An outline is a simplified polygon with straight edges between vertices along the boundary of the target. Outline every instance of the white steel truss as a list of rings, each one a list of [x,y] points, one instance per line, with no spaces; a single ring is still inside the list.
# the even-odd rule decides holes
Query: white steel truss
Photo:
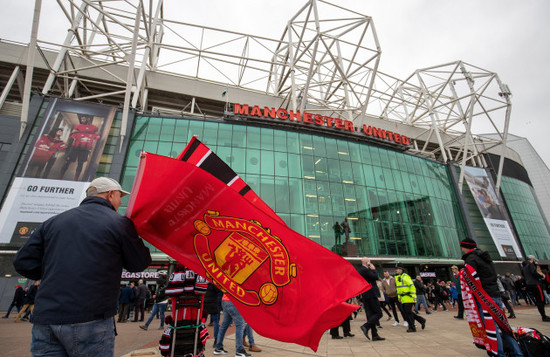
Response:
[[[288,22],[279,40],[166,19],[164,0],[56,0],[69,23],[69,30],[62,44],[38,38],[35,49],[31,40],[30,54],[48,49],[57,51],[57,58],[52,63],[42,56],[50,72],[42,91],[46,95],[53,89],[65,96],[77,100],[93,100],[107,96],[124,95],[122,136],[126,136],[126,123],[129,109],[148,110],[148,77],[153,73],[164,73],[221,84],[229,88],[241,88],[280,98],[283,107],[296,111],[325,111],[355,121],[359,126],[370,116],[422,128],[422,132],[412,138],[419,153],[458,163],[486,166],[481,154],[500,146],[502,152],[498,183],[504,155],[511,108],[510,91],[494,73],[460,61],[418,70],[406,79],[401,80],[379,71],[381,49],[372,18],[322,0],[308,0]],[[95,93],[77,90],[100,80],[90,74],[99,70],[108,75],[109,80],[101,82],[103,91]],[[499,140],[484,138],[478,133],[490,131],[498,133]],[[124,73],[114,70],[121,65],[128,70]],[[40,12],[40,0],[36,0],[36,9]],[[22,115],[22,127],[26,122],[26,115]],[[23,114],[29,101],[23,103]]]

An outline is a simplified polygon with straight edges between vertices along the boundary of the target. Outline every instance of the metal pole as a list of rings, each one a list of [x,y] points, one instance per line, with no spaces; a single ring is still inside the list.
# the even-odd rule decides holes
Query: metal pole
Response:
[[[128,117],[129,115],[129,109],[132,86],[134,74],[135,54],[137,47],[137,41],[139,32],[141,5],[141,1],[137,7],[135,23],[134,28],[134,33],[131,52],[128,57],[128,61],[129,63],[127,75],[125,95],[122,118],[121,129],[120,133],[121,137],[119,151],[120,153],[126,134]]]
[[[26,73],[21,116],[21,124],[19,138],[20,140],[27,126],[28,118],[28,114],[30,102],[30,94],[32,85],[32,81],[37,42],[37,36],[42,0],[36,0],[35,5],[32,28],[31,35],[31,39],[28,50]]]
[[[52,86],[56,76],[56,72],[59,70],[67,52],[75,32],[79,25],[88,5],[86,2],[83,2],[80,8],[80,10],[76,15],[74,19],[71,27],[68,31],[67,35],[64,42],[52,67],[52,70],[49,75],[43,88],[42,92],[45,96],[49,92]]]
[[[16,66],[13,71],[11,76],[7,83],[5,88],[4,88],[0,97],[0,109],[2,108],[5,101],[18,75],[20,70],[20,66]]]

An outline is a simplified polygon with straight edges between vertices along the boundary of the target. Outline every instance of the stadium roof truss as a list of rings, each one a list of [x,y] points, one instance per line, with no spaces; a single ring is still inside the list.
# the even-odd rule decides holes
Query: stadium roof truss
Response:
[[[381,49],[372,18],[322,0],[309,0],[288,22],[279,40],[166,19],[164,0],[58,0],[59,7],[71,25],[63,43],[55,43],[37,39],[41,0],[37,0],[31,38],[28,60],[22,114],[22,131],[26,123],[33,60],[36,53],[42,56],[50,72],[42,90],[43,94],[53,93],[77,100],[94,100],[109,96],[124,96],[122,137],[125,133],[130,108],[148,110],[148,77],[154,73],[162,73],[221,84],[229,88],[240,88],[280,98],[281,106],[294,111],[314,110],[329,115],[337,115],[362,125],[369,116],[422,128],[413,139],[416,151],[441,160],[486,167],[482,154],[499,146],[502,153],[497,185],[500,185],[502,161],[506,152],[506,142],[511,105],[509,88],[499,80],[497,74],[460,61],[417,70],[404,81],[378,71]],[[88,83],[102,81],[88,73],[100,70],[111,80],[102,82],[102,92],[85,91]],[[53,62],[43,55],[43,49],[56,50],[57,56]],[[498,133],[497,140],[474,133],[489,131]],[[116,64],[126,69],[126,74],[114,70]]]

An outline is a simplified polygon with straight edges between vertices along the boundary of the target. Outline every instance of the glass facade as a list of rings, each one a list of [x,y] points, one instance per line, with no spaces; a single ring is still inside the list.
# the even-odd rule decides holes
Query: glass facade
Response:
[[[546,225],[532,187],[522,181],[508,177],[502,177],[501,189],[511,216],[515,227],[518,234],[526,255],[533,255],[540,259],[550,260],[550,233]]]
[[[181,152],[191,137],[196,135],[239,174],[249,185],[292,229],[329,249],[336,249],[333,225],[347,217],[351,228],[350,239],[357,244],[360,255],[375,255],[379,256],[460,258],[461,254],[457,243],[463,235],[464,227],[446,165],[414,156],[353,141],[281,129],[186,118],[170,118],[137,115],[121,182],[124,189],[131,189],[141,150],[173,157]]]

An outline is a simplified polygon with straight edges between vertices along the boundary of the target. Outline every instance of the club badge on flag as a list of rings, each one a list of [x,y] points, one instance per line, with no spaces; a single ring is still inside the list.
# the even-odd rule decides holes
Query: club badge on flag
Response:
[[[133,220],[140,235],[156,247],[220,287],[230,298],[244,318],[259,334],[276,340],[295,343],[317,349],[320,338],[327,329],[341,324],[358,306],[345,303],[347,299],[359,295],[370,287],[349,262],[318,244],[292,230],[270,209],[266,211],[260,208],[269,207],[249,190],[231,186],[238,180],[244,188],[248,186],[239,178],[228,180],[198,164],[202,159],[195,162],[144,153],[140,162],[126,215]]]

